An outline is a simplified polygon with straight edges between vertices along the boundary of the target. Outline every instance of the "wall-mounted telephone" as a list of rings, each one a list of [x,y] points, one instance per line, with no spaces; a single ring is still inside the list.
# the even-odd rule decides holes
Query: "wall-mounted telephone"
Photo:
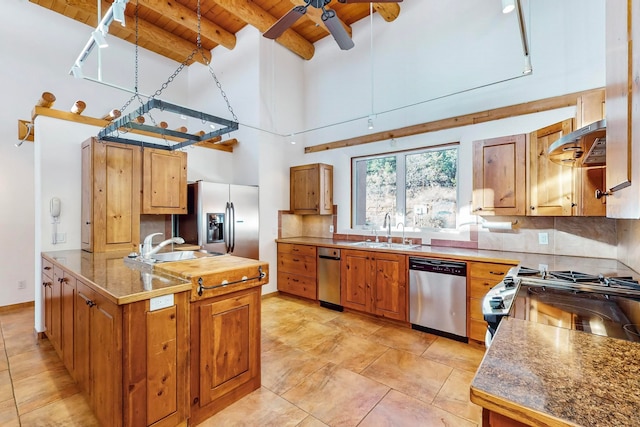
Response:
[[[57,224],[59,223],[59,219],[61,211],[61,200],[57,197],[53,197],[50,201],[50,212],[52,219],[53,228],[52,233],[52,244],[57,244]]]
[[[59,198],[57,197],[53,197],[50,201],[50,212],[51,216],[55,219],[58,219],[60,215],[61,209],[61,202]]]

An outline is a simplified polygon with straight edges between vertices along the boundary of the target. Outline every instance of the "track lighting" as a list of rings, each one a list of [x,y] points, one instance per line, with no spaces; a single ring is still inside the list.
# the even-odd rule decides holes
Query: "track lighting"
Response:
[[[77,63],[75,64],[74,64],[71,70],[71,72],[74,78],[80,79],[84,77],[81,64]]]
[[[515,9],[515,0],[502,0],[502,12],[505,14],[507,14],[511,12]]]
[[[112,3],[113,13],[113,20],[120,22],[122,26],[125,26],[125,12],[126,4],[128,0],[115,0],[113,4]]]
[[[374,126],[373,120],[374,116],[372,115],[371,114],[368,118],[367,125],[368,125],[368,129],[371,130],[375,127]]]
[[[291,134],[290,137],[290,143],[293,145],[297,144],[296,143],[295,138],[294,140],[294,135],[296,134]]]
[[[531,60],[529,55],[525,55],[525,64],[523,72],[524,75],[527,75],[532,73],[532,67]]]
[[[91,35],[93,39],[99,48],[104,48],[108,47],[108,43],[105,38],[105,36],[102,30],[101,29],[92,31]]]

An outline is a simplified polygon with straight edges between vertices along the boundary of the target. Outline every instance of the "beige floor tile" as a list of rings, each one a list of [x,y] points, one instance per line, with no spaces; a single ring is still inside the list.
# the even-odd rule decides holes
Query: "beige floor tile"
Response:
[[[309,353],[314,355],[322,359],[333,363],[343,368],[359,373],[385,352],[389,347],[360,337],[344,333],[340,333],[334,337],[331,337],[322,341],[316,346],[309,350]]]
[[[67,427],[98,427],[99,424],[82,394],[78,393],[71,396],[56,401],[20,416],[22,427],[32,426],[45,427],[49,426],[54,427],[62,426]]]
[[[307,376],[326,365],[327,361],[286,345],[282,345],[266,352],[263,351],[261,360],[262,364],[262,386],[279,395],[281,395],[285,392],[298,384]]]
[[[328,427],[328,426],[316,418],[310,415],[309,415],[299,424],[295,427]]]
[[[4,350],[4,348],[0,348],[0,371],[4,371],[9,369],[9,364],[7,356]],[[0,342],[2,341],[0,336]]]
[[[396,349],[406,351],[418,355],[422,354],[435,340],[437,336],[407,328],[388,324],[383,326],[370,335],[368,339],[372,340],[385,345]]]
[[[0,401],[0,426],[7,427],[19,427],[20,425],[19,419],[14,399],[13,398],[4,401]]]
[[[231,405],[198,425],[201,427],[239,427],[243,426],[278,427],[296,426],[309,415],[305,412],[279,396],[264,388],[260,388],[247,396]]]
[[[333,427],[338,426],[354,426],[379,402],[389,389],[385,386],[353,372],[339,367],[333,364],[329,364],[307,377],[302,383],[285,393],[282,397],[293,403],[324,423]]]
[[[470,402],[470,386],[475,374],[468,371],[454,369],[449,377],[434,400],[433,405],[476,423],[481,424],[482,420],[482,408]]]
[[[13,383],[15,396],[20,416],[27,413],[61,399],[64,399],[79,392],[79,390],[73,380],[64,367],[49,370],[45,372],[22,379]]]
[[[9,362],[13,381],[17,381],[27,377],[39,374],[52,369],[59,369],[63,367],[63,363],[47,339],[41,345],[35,346],[33,350],[9,357]]]
[[[11,378],[9,370],[0,371],[0,403],[8,400],[13,400],[13,390]]]
[[[413,354],[398,350],[390,349],[361,373],[365,376],[427,403],[431,403],[451,373],[452,368],[442,364],[425,359]]]
[[[334,338],[340,333],[329,326],[319,323],[302,321],[301,323],[293,323],[288,325],[283,329],[273,333],[279,333],[279,340],[285,344],[303,351],[307,351],[313,348],[321,341]]]
[[[385,397],[367,416],[359,425],[359,427],[386,427],[395,426],[399,427],[416,426],[476,427],[476,424],[463,419],[443,410],[403,394],[392,389]]]
[[[366,338],[386,324],[384,321],[348,312],[336,317],[327,323],[325,324],[336,328],[342,332]]]
[[[480,364],[484,355],[484,350],[479,347],[440,337],[422,354],[422,357],[442,363],[451,367],[466,370],[471,372],[475,372]]]
[[[37,346],[39,341],[33,333],[29,333],[27,334],[21,334],[11,337],[11,339],[5,339],[5,350],[8,356],[10,357],[14,355],[34,350]]]

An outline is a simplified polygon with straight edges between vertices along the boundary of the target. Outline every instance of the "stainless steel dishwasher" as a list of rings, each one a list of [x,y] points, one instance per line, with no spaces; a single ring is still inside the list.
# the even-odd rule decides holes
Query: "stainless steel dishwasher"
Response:
[[[340,273],[340,249],[326,248],[319,247],[317,250],[317,265],[318,287],[318,297],[321,306],[339,311],[344,311],[341,304]]]
[[[466,326],[466,263],[454,261],[413,257],[409,257],[410,307],[410,322],[415,329],[443,336],[464,342],[468,342]]]

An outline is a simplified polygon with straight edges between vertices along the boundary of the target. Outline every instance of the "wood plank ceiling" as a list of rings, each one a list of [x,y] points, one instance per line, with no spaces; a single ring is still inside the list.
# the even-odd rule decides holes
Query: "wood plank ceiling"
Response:
[[[138,15],[138,45],[181,63],[193,52],[197,45],[197,0],[130,0],[126,8],[126,28],[114,22],[109,29],[109,35],[118,37],[132,43],[136,41],[135,22],[136,8]],[[263,33],[278,19],[296,5],[305,5],[305,0],[200,0],[201,18],[201,42],[206,55],[195,55],[193,60],[204,63],[211,60],[209,52],[215,49],[233,49],[236,44],[236,33],[247,25],[252,25]],[[307,13],[282,35],[276,41],[302,58],[308,60],[314,55],[314,43],[330,35],[321,22],[319,9],[309,7]],[[33,3],[88,25],[91,29],[97,27],[97,0],[28,0]],[[350,35],[352,24],[369,16],[369,3],[359,3],[345,4],[332,0],[328,7],[335,11]],[[378,13],[388,22],[394,21],[400,13],[400,5],[396,3],[373,3],[374,11]],[[102,0],[102,13],[108,10],[113,0]]]

